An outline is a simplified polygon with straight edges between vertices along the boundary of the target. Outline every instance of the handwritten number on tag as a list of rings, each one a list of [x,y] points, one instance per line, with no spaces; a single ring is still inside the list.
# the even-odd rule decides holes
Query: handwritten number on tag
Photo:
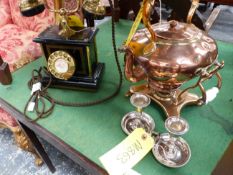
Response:
[[[133,144],[127,147],[125,152],[120,153],[117,157],[117,160],[121,161],[122,164],[125,164],[129,159],[130,161],[130,159],[134,154],[135,156],[135,153],[141,150],[142,150],[142,146],[138,140],[136,140]]]

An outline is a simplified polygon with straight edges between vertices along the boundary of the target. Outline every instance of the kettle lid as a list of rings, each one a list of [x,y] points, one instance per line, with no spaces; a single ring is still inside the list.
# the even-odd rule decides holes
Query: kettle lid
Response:
[[[173,20],[172,21],[166,22],[160,23],[162,24],[157,24],[152,26],[156,32],[158,38],[170,41],[175,41],[180,42],[184,41],[186,42],[196,39],[200,39],[203,32],[192,24],[183,23]]]

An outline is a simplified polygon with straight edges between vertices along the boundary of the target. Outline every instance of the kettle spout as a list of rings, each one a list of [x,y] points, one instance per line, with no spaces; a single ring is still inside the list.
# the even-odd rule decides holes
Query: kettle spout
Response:
[[[211,13],[204,25],[205,30],[208,34],[210,28],[211,28],[216,19],[219,14],[220,10],[220,8],[215,8]]]
[[[137,82],[142,80],[146,78],[146,74],[144,69],[142,65],[139,64],[141,63],[145,63],[145,60],[138,59],[140,58],[135,56],[130,49],[128,49],[125,55],[125,75],[126,79],[132,82]]]

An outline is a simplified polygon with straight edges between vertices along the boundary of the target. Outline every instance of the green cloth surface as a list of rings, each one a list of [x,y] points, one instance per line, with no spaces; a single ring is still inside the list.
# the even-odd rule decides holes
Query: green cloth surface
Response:
[[[183,167],[175,169],[166,167],[158,163],[151,152],[138,163],[133,169],[144,175],[206,175],[210,174],[230,142],[233,137],[233,73],[233,45],[228,43],[218,42],[219,54],[219,60],[225,60],[225,66],[220,72],[223,78],[223,86],[215,100],[207,105],[201,106],[188,106],[183,109],[181,115],[189,122],[190,128],[189,132],[182,137],[189,143],[192,153],[189,163]],[[123,140],[127,136],[121,129],[120,123],[123,116],[127,113],[134,110],[134,107],[130,104],[129,99],[124,95],[132,84],[124,80],[120,94],[111,100],[98,105],[87,107],[67,107],[56,105],[52,114],[48,118],[39,120],[38,123],[72,147],[80,152],[99,165],[102,166],[98,158]],[[83,102],[101,98],[107,96],[113,92],[116,88],[119,78],[114,60],[114,55],[112,47],[111,30],[110,21],[101,25],[99,33],[97,35],[97,42],[99,61],[104,62],[106,66],[99,90],[96,92],[88,92],[59,89],[50,89],[49,92],[54,98],[65,101],[72,102]],[[0,97],[2,98],[22,112],[30,94],[27,83],[31,76],[31,71],[38,68],[42,65],[46,64],[45,59],[41,58],[13,73],[13,83],[9,86],[0,86]],[[153,103],[144,110],[154,118],[156,125],[156,131],[162,132],[166,132],[164,125],[165,115],[158,105]],[[117,46],[120,47],[127,36],[132,24],[126,21],[120,21],[116,26],[116,30]],[[215,84],[214,79],[205,84],[210,87]],[[119,54],[122,68],[123,70],[123,54]]]

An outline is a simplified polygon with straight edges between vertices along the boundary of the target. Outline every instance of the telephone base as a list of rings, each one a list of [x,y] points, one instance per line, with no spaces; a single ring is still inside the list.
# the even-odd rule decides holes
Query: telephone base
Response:
[[[65,80],[59,79],[52,76],[53,75],[45,74],[42,79],[42,83],[45,87],[49,82],[51,76],[52,79],[50,87],[59,88],[81,90],[94,91],[98,89],[99,83],[101,79],[102,74],[104,70],[104,63],[97,63],[96,67],[92,75],[93,76],[85,76],[79,75],[81,76],[75,75],[70,78],[71,79]]]

